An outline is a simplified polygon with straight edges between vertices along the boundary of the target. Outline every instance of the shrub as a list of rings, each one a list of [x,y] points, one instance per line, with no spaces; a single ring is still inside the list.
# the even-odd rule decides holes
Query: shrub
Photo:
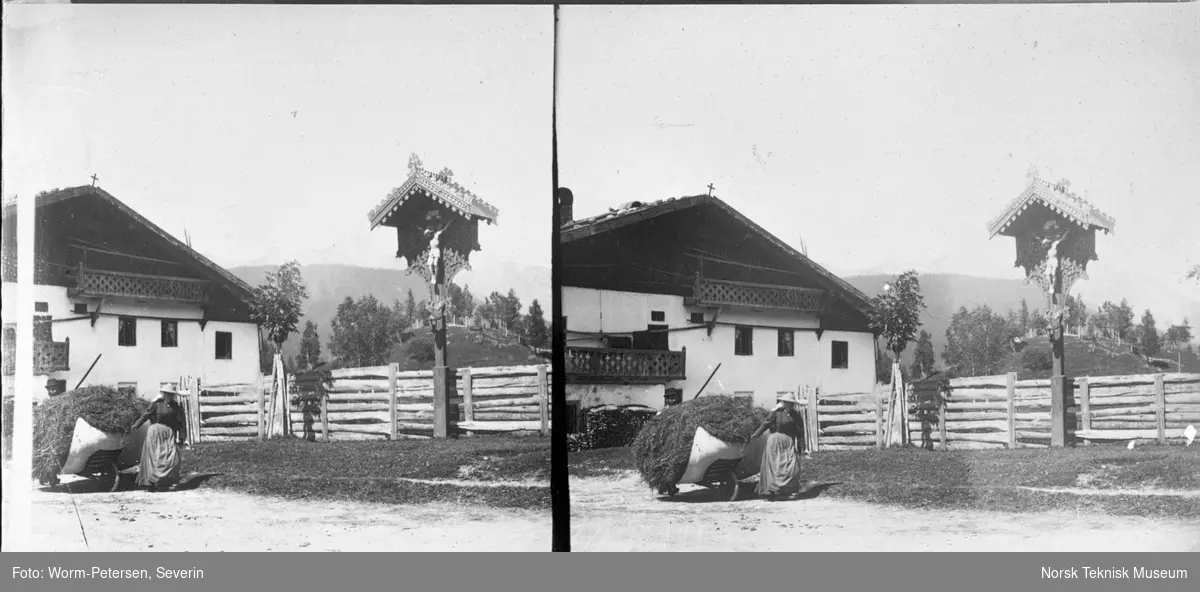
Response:
[[[1052,370],[1053,366],[1053,359],[1050,351],[1043,348],[1030,348],[1023,351],[1021,357],[1023,367],[1031,373],[1037,373]]]

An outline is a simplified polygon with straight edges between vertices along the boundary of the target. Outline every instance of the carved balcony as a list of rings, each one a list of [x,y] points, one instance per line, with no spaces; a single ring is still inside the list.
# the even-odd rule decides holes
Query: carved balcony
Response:
[[[186,278],[106,271],[85,268],[81,266],[76,272],[76,286],[71,292],[73,296],[94,297],[120,297],[141,300],[154,300],[196,304],[206,304],[210,301],[212,293],[212,283],[208,281]]]
[[[565,372],[568,382],[579,383],[607,383],[652,384],[686,379],[686,351],[641,350],[600,348],[566,347]]]
[[[695,282],[692,297],[685,303],[692,306],[732,307],[820,313],[824,311],[827,298],[827,291],[786,286],[708,279],[698,277]]]

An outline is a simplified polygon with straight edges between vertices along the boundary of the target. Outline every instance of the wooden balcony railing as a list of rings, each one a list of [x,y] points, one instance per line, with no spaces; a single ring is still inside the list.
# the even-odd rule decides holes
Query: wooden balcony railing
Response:
[[[35,341],[33,345],[34,365],[34,375],[48,375],[52,372],[65,371],[69,370],[70,350],[70,344],[68,340],[63,342]],[[4,343],[3,369],[3,376],[13,376],[15,372],[15,341],[6,339]]]
[[[770,309],[818,313],[824,310],[827,292],[819,290],[778,285],[759,284],[709,279],[696,277],[693,296],[687,304],[699,306],[728,306],[758,309]]]
[[[678,352],[670,351],[569,347],[566,350],[566,365],[565,372],[567,380],[571,382],[636,383],[661,383],[686,379],[686,349]]]
[[[158,300],[202,304],[207,303],[211,299],[212,286],[211,282],[189,278],[149,275],[88,269],[80,266],[76,273],[76,287],[73,291],[73,295],[96,297],[125,297],[137,299]]]

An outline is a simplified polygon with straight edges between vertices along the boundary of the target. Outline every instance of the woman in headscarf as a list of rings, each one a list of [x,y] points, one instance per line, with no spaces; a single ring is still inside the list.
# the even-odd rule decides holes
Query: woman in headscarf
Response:
[[[779,403],[772,411],[768,417],[751,436],[752,441],[768,430],[771,432],[763,451],[758,484],[756,490],[759,495],[766,496],[769,501],[775,501],[781,496],[788,496],[798,492],[801,486],[799,453],[804,449],[805,444],[803,419],[797,406],[799,402],[794,395],[787,394],[777,397]]]
[[[182,461],[179,450],[186,441],[187,436],[185,415],[182,407],[178,401],[178,394],[172,387],[164,387],[160,390],[161,396],[151,403],[146,411],[133,425],[131,430],[135,430],[144,423],[150,422],[143,445],[137,479],[137,484],[152,491],[160,491],[179,482],[180,478]]]

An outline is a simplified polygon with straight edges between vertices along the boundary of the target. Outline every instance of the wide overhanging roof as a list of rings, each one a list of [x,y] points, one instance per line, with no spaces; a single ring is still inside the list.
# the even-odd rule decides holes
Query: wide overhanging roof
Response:
[[[421,167],[419,160],[415,159],[410,162],[410,176],[402,185],[392,190],[384,200],[369,212],[369,217],[372,230],[381,225],[391,225],[391,219],[403,203],[416,194],[423,194],[469,220],[483,220],[490,224],[496,223],[499,211],[467,189],[452,180],[453,173],[447,169],[439,173],[434,173]]]
[[[781,240],[717,197],[709,195],[697,195],[686,197],[665,199],[655,202],[629,202],[598,216],[564,222],[560,234],[560,243],[569,243],[608,232],[673,212],[704,206],[712,206],[764,239],[770,244],[812,271],[826,282],[855,309],[868,315],[872,306],[871,301],[864,293]]]
[[[1052,185],[1040,179],[1034,179],[1028,188],[1008,205],[1002,214],[988,223],[989,238],[993,238],[997,235],[1013,236],[1011,230],[1013,223],[1032,205],[1040,204],[1070,221],[1086,229],[1099,229],[1109,233],[1113,232],[1116,221],[1093,206],[1081,197],[1068,192],[1063,187]]]

